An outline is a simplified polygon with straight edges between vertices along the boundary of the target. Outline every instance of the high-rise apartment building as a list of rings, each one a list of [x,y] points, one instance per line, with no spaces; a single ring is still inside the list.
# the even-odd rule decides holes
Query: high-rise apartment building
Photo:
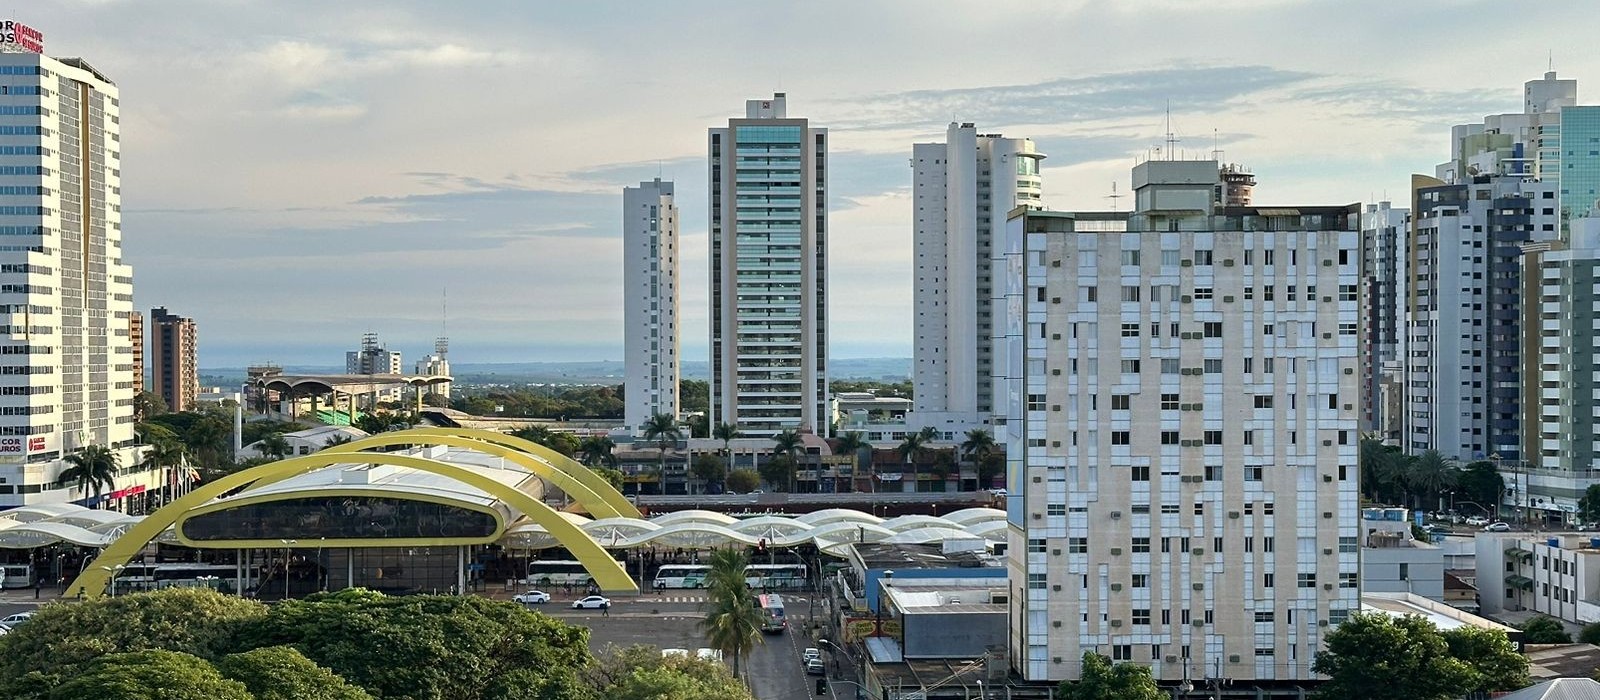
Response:
[[[346,373],[354,375],[401,375],[403,371],[402,354],[398,351],[389,351],[379,342],[378,334],[369,332],[363,335],[361,350],[346,352]],[[402,398],[402,389],[398,387],[379,391],[373,396],[376,400],[397,401]]]
[[[1360,206],[1226,207],[1215,161],[1149,161],[1133,169],[1135,210],[1121,227],[1116,215],[1021,211],[1010,219],[1001,252],[1005,260],[1003,334],[997,353],[995,426],[1007,449],[1012,666],[1030,681],[1078,678],[1082,653],[1091,650],[1150,667],[1159,680],[1221,678],[1265,688],[1315,678],[1310,666],[1326,632],[1358,607],[1358,484]]]
[[[991,377],[993,366],[994,243],[1003,236],[1007,217],[1014,207],[1042,208],[1039,164],[1044,157],[1029,139],[978,133],[973,123],[951,123],[944,142],[913,145],[914,270],[914,413],[907,423],[912,428],[930,426],[949,433],[988,427],[993,406]]]
[[[726,128],[709,129],[711,393],[712,423],[733,423],[748,436],[770,436],[789,428],[809,428],[822,437],[829,433],[827,402],[827,232],[827,129],[811,127],[807,119],[786,116],[786,95],[777,92],[772,99],[747,100],[745,118],[730,119]]]
[[[134,391],[136,395],[145,390],[144,381],[145,362],[144,349],[145,345],[144,332],[144,317],[139,311],[130,311],[128,334],[133,347],[132,358],[132,364]]]
[[[1563,232],[1569,232],[1569,222],[1582,218],[1600,215],[1600,106],[1567,106],[1560,109],[1560,204]]]
[[[165,306],[153,309],[150,316],[151,330],[150,350],[153,370],[153,382],[158,393],[171,411],[178,412],[194,410],[199,392],[197,353],[197,327],[193,319],[169,313]]]
[[[681,254],[678,214],[674,199],[674,183],[658,179],[623,189],[623,251],[625,331],[625,420],[628,430],[638,436],[653,415],[679,416],[680,338],[678,285]]]
[[[449,343],[447,338],[442,336],[435,339],[434,353],[424,356],[415,363],[415,373],[420,376],[450,376],[451,372],[448,356]],[[430,386],[427,391],[445,399],[450,397],[453,383],[445,382]]]
[[[96,500],[72,486],[58,486],[63,457],[91,445],[111,446],[124,468],[140,460],[133,429],[134,365],[131,337],[132,271],[121,259],[120,132],[117,85],[81,58],[50,58],[39,53],[38,36],[29,29],[29,42],[0,46],[0,180],[0,278],[0,304],[7,333],[0,340],[0,451],[0,508],[43,502]],[[162,484],[159,473],[141,472],[117,477],[117,488],[96,502],[117,500]]]
[[[1403,417],[1385,409],[1383,387],[1385,379],[1403,382],[1405,295],[1407,288],[1409,220],[1409,209],[1395,208],[1387,201],[1367,205],[1362,216],[1362,356],[1362,428],[1364,432],[1376,432],[1389,435],[1399,431],[1397,424],[1403,425]]]

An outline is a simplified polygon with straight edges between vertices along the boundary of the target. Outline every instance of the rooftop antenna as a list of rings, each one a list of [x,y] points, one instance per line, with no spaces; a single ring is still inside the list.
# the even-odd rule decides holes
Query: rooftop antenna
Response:
[[[1212,159],[1220,163],[1223,159],[1223,151],[1220,149],[1219,134],[1218,130],[1214,126],[1213,131],[1213,140]]]
[[[1118,212],[1118,202],[1117,200],[1125,196],[1119,193],[1117,183],[1115,180],[1111,183],[1111,194],[1104,196],[1111,201],[1111,212]]]
[[[447,355],[448,349],[448,319],[447,288],[442,288],[441,293],[441,335],[435,340],[435,353],[442,358]]]
[[[1175,144],[1179,142],[1171,128],[1170,99],[1166,102],[1165,116],[1166,131],[1165,135],[1166,151],[1166,160],[1175,160]]]

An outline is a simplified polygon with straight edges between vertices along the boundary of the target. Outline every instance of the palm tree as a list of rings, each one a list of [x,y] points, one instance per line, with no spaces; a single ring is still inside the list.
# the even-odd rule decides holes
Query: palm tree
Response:
[[[61,472],[60,479],[64,482],[74,482],[76,486],[84,491],[87,499],[92,488],[94,498],[99,498],[104,491],[115,489],[115,477],[118,467],[119,456],[109,448],[101,445],[89,445],[79,452],[65,457],[64,461],[71,465]]]
[[[699,624],[710,646],[720,650],[733,660],[733,674],[740,678],[741,661],[755,646],[763,641],[760,632],[762,621],[760,611],[747,584],[745,571],[749,558],[739,549],[729,548],[714,551],[709,558],[710,569],[706,578],[708,599],[706,616]]]
[[[671,448],[683,435],[674,415],[659,413],[650,417],[643,426],[643,435],[646,440],[652,440],[656,442],[658,449],[658,470],[664,480],[664,463],[667,449]]]
[[[712,437],[716,439],[721,440],[724,444],[724,457],[727,461],[727,465],[730,469],[734,466],[731,454],[731,440],[741,437],[741,433],[736,424],[728,423],[717,423],[712,430]]]
[[[983,464],[993,452],[995,443],[990,433],[983,429],[973,429],[966,432],[966,439],[961,446],[961,452],[966,457],[977,467]],[[979,484],[979,489],[988,488],[989,484]]]
[[[915,460],[919,456],[928,440],[927,434],[931,428],[925,428],[917,433],[907,434],[903,442],[897,449],[904,462],[911,467],[913,491],[917,490],[919,486],[919,474]]]
[[[854,476],[860,469],[860,451],[869,446],[862,433],[858,432],[847,432],[837,437],[837,451],[842,454],[849,454],[852,458],[852,484],[854,481]]]
[[[615,444],[608,436],[592,436],[583,440],[580,444],[578,452],[583,462],[591,467],[614,466],[617,460],[614,454]]]
[[[1406,476],[1406,483],[1414,489],[1418,497],[1425,499],[1438,494],[1447,488],[1455,484],[1458,470],[1453,460],[1446,458],[1437,450],[1429,449],[1424,452],[1410,465],[1410,469]]]
[[[354,441],[351,435],[340,434],[332,437],[324,443],[324,447],[321,449],[328,449],[334,447],[348,444]]]
[[[772,437],[774,443],[773,454],[786,457],[793,464],[798,465],[796,457],[803,447],[803,438],[795,428],[788,428]],[[789,483],[785,485],[788,492],[793,492],[793,470],[789,470]]]
[[[257,450],[266,456],[281,460],[292,452],[292,448],[281,433],[271,433],[263,438],[258,445]]]

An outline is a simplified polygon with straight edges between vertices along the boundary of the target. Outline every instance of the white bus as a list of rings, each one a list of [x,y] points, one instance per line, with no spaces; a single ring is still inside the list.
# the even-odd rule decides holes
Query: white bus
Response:
[[[33,567],[29,564],[7,564],[0,567],[0,586],[7,589],[24,588],[32,587],[35,582],[33,574]]]
[[[765,594],[757,597],[757,602],[763,614],[761,631],[766,634],[781,634],[786,630],[787,622],[782,597],[776,594]]]
[[[534,560],[528,565],[527,576],[522,580],[522,584],[543,586],[560,585],[590,585],[594,580],[582,563],[575,561],[545,560]]]
[[[697,589],[705,587],[705,580],[710,567],[706,565],[667,564],[662,566],[657,570],[653,586],[658,589],[666,588],[679,589]]]
[[[753,564],[746,567],[746,584],[753,589],[782,590],[793,590],[806,588],[808,584],[807,567],[801,564]]]
[[[241,582],[235,581],[239,573],[237,567],[231,564],[172,563],[168,564],[129,564],[116,574],[116,586],[119,593],[179,587],[206,587],[217,588],[225,583],[235,592],[242,590]],[[253,579],[254,567],[246,567],[245,576]]]

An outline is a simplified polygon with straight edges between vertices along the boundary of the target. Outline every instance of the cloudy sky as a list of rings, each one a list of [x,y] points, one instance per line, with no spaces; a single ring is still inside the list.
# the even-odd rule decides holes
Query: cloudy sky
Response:
[[[936,139],[952,119],[1035,139],[1045,153],[1046,202],[1053,208],[1104,208],[1114,181],[1125,191],[1132,163],[1161,141],[1167,104],[1182,148],[1199,155],[1217,147],[1258,174],[1258,203],[1344,203],[1402,196],[1408,172],[1428,172],[1447,155],[1449,125],[1520,108],[1521,85],[1553,64],[1561,75],[1600,85],[1600,53],[1592,49],[1600,2],[1552,0],[1535,17],[1501,2],[1405,0],[1163,0],[583,2],[356,0],[56,0],[24,3],[16,18],[45,32],[48,54],[86,57],[122,90],[124,234],[140,307],[163,305],[199,319],[204,367],[239,366],[256,360],[332,365],[370,329],[414,359],[439,331],[446,293],[453,358],[464,362],[621,359],[620,187],[658,175],[677,181],[683,222],[685,357],[705,355],[705,129],[742,113],[744,100],[787,91],[790,113],[832,130],[833,354],[839,358],[910,355],[910,143]]]

